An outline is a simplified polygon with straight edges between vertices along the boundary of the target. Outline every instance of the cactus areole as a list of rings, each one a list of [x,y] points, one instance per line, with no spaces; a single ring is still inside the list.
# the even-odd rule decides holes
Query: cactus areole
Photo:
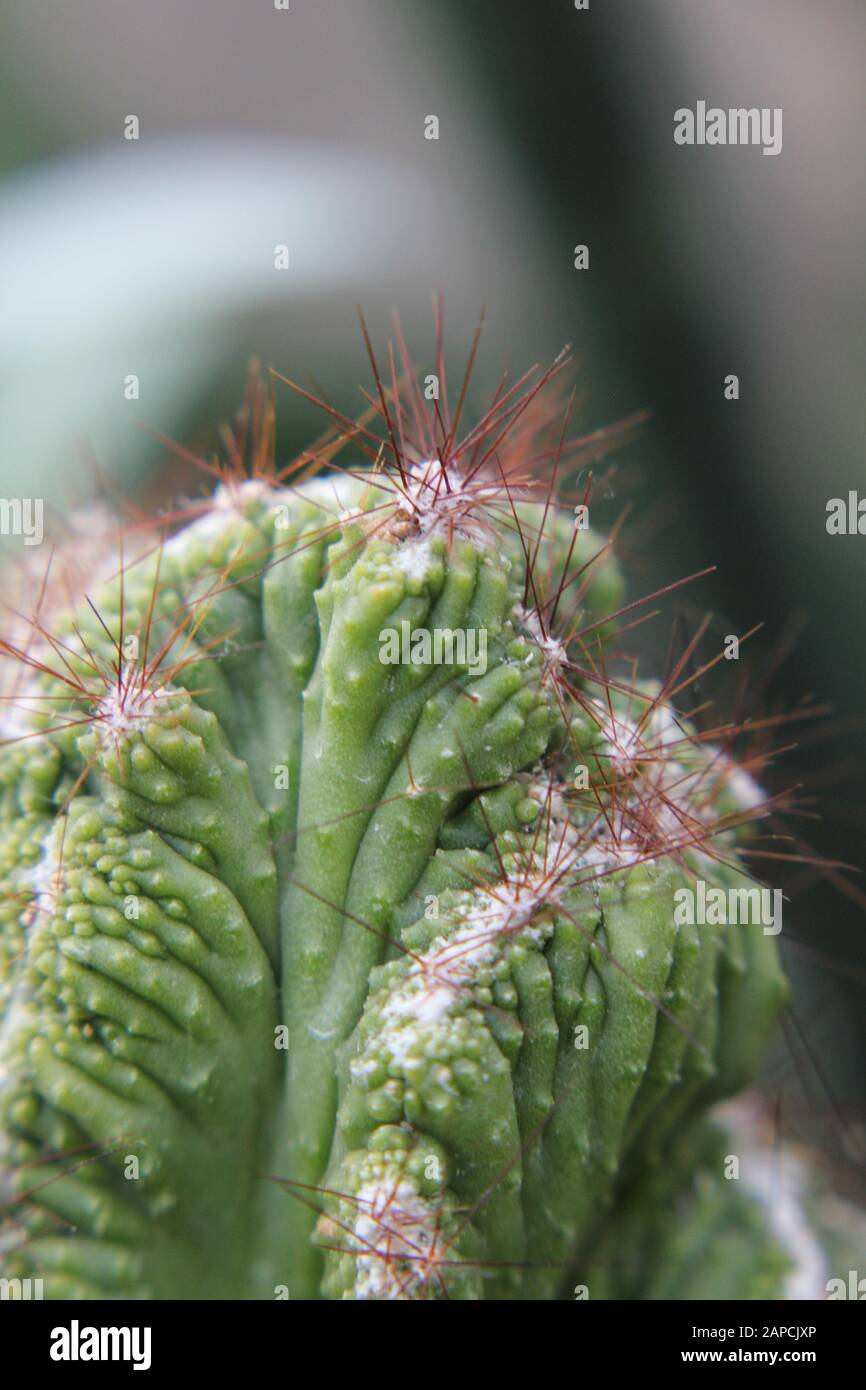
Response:
[[[625,589],[612,542],[594,528],[587,468],[621,437],[618,429],[572,440],[553,380],[563,366],[500,388],[487,412],[468,424],[470,393],[428,400],[400,350],[357,423],[332,410],[325,436],[286,468],[275,465],[270,393],[252,390],[223,463],[203,463],[213,490],[149,525],[58,550],[38,583],[30,573],[2,647],[3,700],[0,975],[0,1195],[7,1217],[0,1252],[5,1277],[42,1278],[45,1298],[533,1298],[647,1296],[671,1241],[720,1217],[703,1209],[718,1199],[728,1230],[746,1234],[734,1297],[779,1296],[788,1262],[755,1207],[723,1182],[709,1107],[749,1085],[787,993],[773,934],[759,921],[678,921],[675,895],[700,883],[735,896],[756,887],[742,853],[767,797],[725,738],[700,732],[678,709],[683,667],[653,681],[628,658],[628,634],[644,610]]]

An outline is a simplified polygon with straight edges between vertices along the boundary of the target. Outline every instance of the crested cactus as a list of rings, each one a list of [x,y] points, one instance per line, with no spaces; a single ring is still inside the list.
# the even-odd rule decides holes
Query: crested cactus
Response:
[[[751,772],[731,757],[729,729],[708,740],[676,709],[682,666],[661,685],[638,676],[616,647],[634,612],[610,543],[586,524],[586,499],[559,486],[569,460],[600,456],[616,433],[548,444],[540,405],[552,375],[503,391],[468,431],[442,401],[427,402],[405,364],[358,424],[336,415],[322,441],[285,470],[274,466],[271,404],[261,391],[251,401],[209,497],[126,533],[122,551],[90,541],[85,561],[60,547],[25,620],[21,595],[4,642],[0,963],[0,1192],[4,1275],[43,1278],[46,1297],[265,1298],[516,1298],[681,1296],[688,1261],[701,1249],[703,1284],[730,1297],[779,1296],[792,1260],[754,1200],[723,1179],[724,1145],[705,1120],[712,1105],[749,1085],[786,996],[774,929],[764,921],[682,921],[675,904],[699,882],[750,903],[755,886],[742,851],[767,799]],[[714,1230],[734,1262],[714,1255]],[[338,447],[357,456],[338,469]]]

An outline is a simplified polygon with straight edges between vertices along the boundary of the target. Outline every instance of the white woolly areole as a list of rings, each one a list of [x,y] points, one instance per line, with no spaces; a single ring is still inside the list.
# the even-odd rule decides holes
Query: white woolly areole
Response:
[[[397,549],[395,561],[396,565],[411,579],[420,581],[425,577],[430,566],[431,556],[431,550],[429,539],[408,539]]]
[[[140,669],[132,664],[125,664],[121,668],[119,681],[115,681],[95,703],[95,713],[104,739],[122,738],[141,731],[149,720],[159,712],[159,704],[178,692],[169,686],[160,687],[140,686]]]
[[[645,855],[633,832],[625,825],[614,841],[607,820],[600,815],[588,828],[574,825],[564,795],[568,785],[549,778],[538,778],[530,784],[530,794],[542,807],[541,813],[548,827],[547,835],[550,842],[548,858],[555,852],[556,870],[558,876],[587,869],[598,877],[639,862],[652,863]]]
[[[165,542],[163,549],[166,556],[182,555],[192,541],[207,544],[220,538],[242,518],[251,504],[264,503],[271,507],[291,504],[297,500],[291,491],[277,487],[266,478],[250,478],[238,482],[230,479],[216,487],[210,497],[201,503],[202,513]]]
[[[60,822],[54,821],[40,843],[42,851],[39,861],[33,866],[28,875],[32,896],[26,912],[27,924],[34,920],[37,915],[52,916],[56,913],[58,897],[63,887],[63,870],[60,857],[61,829]]]
[[[398,1180],[394,1177],[365,1183],[356,1193],[357,1213],[354,1225],[354,1234],[361,1250],[356,1262],[355,1294],[357,1298],[390,1301],[411,1298],[423,1288],[436,1264],[439,1233],[439,1208],[423,1197],[409,1178],[405,1176]]]
[[[714,745],[698,741],[683,728],[671,707],[662,701],[655,705],[644,720],[636,720],[610,710],[605,703],[592,699],[586,706],[607,748],[601,756],[618,778],[630,781],[632,790],[625,804],[625,820],[639,839],[642,827],[663,839],[688,840],[690,826],[694,829],[713,824],[718,816],[718,796],[726,793],[739,811],[756,811],[766,800],[766,795],[754,779]],[[627,831],[617,842],[627,839]]]
[[[516,604],[514,614],[520,624],[529,635],[542,654],[543,660],[543,677],[557,671],[567,663],[567,652],[565,644],[549,634],[545,634],[538,612],[534,609],[528,610],[521,604]]]
[[[540,874],[534,878],[508,880],[493,892],[475,894],[467,899],[466,920],[451,934],[438,936],[419,959],[414,959],[405,977],[391,991],[382,1009],[383,1028],[370,1041],[375,1052],[383,1047],[400,1067],[417,1051],[427,1031],[449,1026],[449,1016],[465,990],[473,985],[479,973],[496,962],[506,941],[521,933],[537,941],[550,931],[550,924],[533,926],[533,920],[541,905],[548,905],[558,897],[558,886],[545,881]],[[372,1071],[376,1064],[373,1057],[361,1057],[352,1066],[357,1079]]]
[[[483,534],[481,525],[471,517],[472,509],[501,497],[501,487],[495,484],[485,484],[474,479],[467,480],[454,465],[445,468],[437,457],[412,464],[404,471],[405,481],[401,480],[397,496],[397,506],[413,518],[422,537],[455,531],[469,539],[479,539]]]

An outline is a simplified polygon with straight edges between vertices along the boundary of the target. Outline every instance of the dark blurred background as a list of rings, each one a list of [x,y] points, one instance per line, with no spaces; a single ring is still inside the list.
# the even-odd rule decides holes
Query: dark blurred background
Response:
[[[206,448],[239,401],[251,353],[354,412],[370,379],[353,307],[361,302],[379,345],[396,306],[421,367],[432,371],[431,291],[443,289],[454,380],[482,303],[489,311],[474,393],[481,403],[506,362],[517,372],[573,343],[587,431],[646,406],[652,418],[623,455],[601,501],[610,519],[631,504],[623,545],[637,594],[714,563],[719,570],[670,604],[652,640],[663,655],[674,615],[681,646],[706,608],[715,614],[706,655],[728,634],[765,624],[736,667],[747,709],[795,709],[809,696],[830,714],[777,731],[777,742],[801,742],[768,777],[774,790],[805,784],[787,830],[829,859],[863,864],[866,761],[866,537],[826,534],[826,501],[865,486],[866,359],[866,9],[860,0],[592,0],[587,12],[567,0],[291,0],[287,11],[266,0],[6,0],[0,47],[0,403],[3,494],[40,491],[61,515],[94,493],[97,470],[139,496],[166,485],[168,458],[137,422]],[[862,1148],[865,956],[861,876],[799,866],[787,871],[786,954],[797,988],[792,1022],[768,1078],[783,1085],[790,1128],[855,1157]],[[771,159],[752,147],[680,147],[673,142],[674,111],[703,99],[711,106],[783,108],[783,151]],[[315,412],[284,391],[279,399],[281,452],[287,459],[321,427]],[[290,247],[290,269],[274,270],[274,245]],[[575,245],[589,246],[589,270],[574,269]],[[140,399],[124,399],[124,378],[139,376]],[[727,374],[739,376],[739,400],[724,399]],[[139,140],[123,138],[127,116],[139,117]],[[428,116],[438,116],[439,140],[424,139]],[[734,683],[729,669],[700,698]]]

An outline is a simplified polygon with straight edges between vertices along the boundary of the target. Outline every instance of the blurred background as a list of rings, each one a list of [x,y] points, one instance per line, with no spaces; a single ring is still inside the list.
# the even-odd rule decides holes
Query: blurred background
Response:
[[[271,0],[6,0],[0,7],[0,494],[41,495],[60,517],[108,486],[143,497],[164,491],[177,470],[140,422],[205,450],[239,403],[251,353],[354,413],[370,378],[353,306],[362,303],[376,345],[384,345],[396,307],[421,370],[433,370],[431,291],[444,291],[452,379],[459,374],[481,305],[488,314],[473,396],[482,404],[505,364],[518,372],[573,343],[586,431],[647,407],[652,418],[622,456],[600,502],[610,518],[631,504],[623,545],[636,595],[714,563],[719,570],[670,605],[652,643],[664,656],[673,614],[681,647],[706,608],[715,614],[709,643],[764,623],[735,672],[755,710],[795,707],[809,697],[831,713],[778,734],[801,744],[770,776],[774,791],[802,782],[808,790],[787,829],[821,856],[862,866],[865,829],[866,537],[826,534],[826,501],[866,487],[866,160],[866,6],[851,0],[653,0],[576,10],[571,0],[293,0],[282,10]],[[797,993],[783,1048],[767,1073],[786,1131],[823,1140],[849,1180],[862,1153],[866,959],[861,877],[799,866],[788,872],[784,939]],[[750,147],[680,147],[673,142],[673,111],[703,99],[708,105],[783,108],[783,152],[773,159]],[[314,408],[279,392],[280,453],[287,460],[322,427]],[[739,376],[739,400],[725,399],[725,377]],[[288,247],[289,269],[275,269],[274,246]],[[589,248],[589,269],[574,268],[576,245]]]

